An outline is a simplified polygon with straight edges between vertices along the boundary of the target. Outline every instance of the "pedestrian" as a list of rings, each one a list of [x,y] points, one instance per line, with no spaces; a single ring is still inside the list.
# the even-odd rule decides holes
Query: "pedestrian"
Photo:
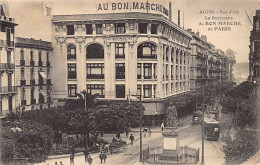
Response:
[[[57,161],[56,163],[55,161],[55,165],[58,165]]]
[[[100,133],[101,137],[103,137],[104,133],[102,129]]]
[[[151,129],[152,128],[148,127],[148,135],[151,136]]]
[[[134,137],[132,133],[129,138],[131,142],[131,145],[133,145],[133,143]]]
[[[74,160],[75,152],[74,147],[71,147],[70,160],[70,165],[74,165]]]
[[[60,161],[60,165],[63,165],[62,161]]]
[[[87,146],[84,151],[85,160],[85,164],[88,160],[89,152]]]
[[[101,152],[99,156],[99,157],[101,161],[102,164],[103,160],[103,153]]]
[[[162,132],[164,129],[164,122],[162,122],[161,126]]]
[[[119,140],[120,138],[120,132],[117,132],[116,136]]]
[[[105,152],[103,152],[103,158],[105,164],[106,162],[106,160],[107,156]]]
[[[88,161],[89,165],[91,165],[93,161],[93,160],[89,154],[88,159]]]

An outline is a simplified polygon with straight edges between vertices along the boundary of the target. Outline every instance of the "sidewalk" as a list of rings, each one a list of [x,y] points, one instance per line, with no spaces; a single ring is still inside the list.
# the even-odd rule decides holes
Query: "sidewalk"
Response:
[[[48,156],[48,158],[46,161],[35,165],[55,165],[55,161],[56,162],[60,165],[61,160],[63,164],[64,165],[70,165],[70,154],[64,154],[62,155],[54,155]],[[134,143],[138,143],[138,142],[140,138],[140,131],[139,133],[140,128],[132,128],[127,137],[125,133],[120,134],[121,139],[127,142],[127,145],[131,144],[130,143],[129,137],[132,133],[135,138]],[[153,139],[154,138],[159,138],[157,137],[162,136],[161,133],[161,129],[160,127],[156,127],[151,129],[151,135],[146,134],[146,137],[144,137],[144,132],[143,135],[143,142],[149,141]],[[76,153],[75,156],[74,165],[82,165],[89,164],[84,162],[85,157],[84,156],[83,152],[79,152],[81,153]],[[108,153],[108,157],[106,163],[107,164],[115,164],[115,162],[113,162],[113,160],[118,159],[119,156],[122,156],[122,154],[130,154],[128,153],[124,153],[112,154]],[[92,153],[90,154],[93,160],[93,165],[97,164],[101,164],[99,157],[99,153]],[[109,143],[112,141],[113,137],[116,138],[116,134],[104,134],[103,139],[108,141]],[[139,162],[134,163],[137,165],[141,163]],[[99,138],[101,138],[100,136],[99,134]]]

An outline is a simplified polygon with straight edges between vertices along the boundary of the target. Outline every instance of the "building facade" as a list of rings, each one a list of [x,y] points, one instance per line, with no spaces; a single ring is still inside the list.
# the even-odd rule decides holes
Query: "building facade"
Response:
[[[207,41],[207,37],[204,35],[200,35],[197,31],[197,33],[192,32],[191,29],[187,29],[192,35],[191,47],[190,64],[190,86],[191,90],[200,89],[207,86],[216,85],[221,82],[221,78],[222,74],[221,69],[221,58],[222,58],[224,54],[223,55],[220,49],[216,50],[214,45],[208,42]]]
[[[250,34],[250,45],[249,62],[249,81],[258,81],[259,83],[260,71],[260,67],[259,69],[260,61],[260,10],[256,10],[256,14],[253,18],[253,28]]]
[[[10,18],[8,13],[7,6],[3,4],[0,4],[0,25],[1,29],[0,34],[0,84],[0,116],[4,116],[9,113],[15,111],[15,96],[16,92],[15,81],[14,70],[15,72],[14,55],[14,40],[15,26],[17,26],[13,18]]]
[[[50,59],[51,54],[52,50],[52,44],[49,42],[38,40],[25,38],[17,37],[15,41],[15,65],[16,63],[15,70],[15,81],[17,88],[17,94],[16,105],[19,110],[31,110],[45,108],[50,108],[52,103],[51,98],[51,88],[52,90],[51,73],[52,69]]]
[[[189,44],[192,36],[186,31],[172,22],[167,18],[160,14],[130,12],[128,13],[99,14],[77,15],[54,15],[52,22],[53,56],[51,57],[54,62],[53,67],[55,71],[53,74],[53,98],[57,101],[62,102],[62,99],[70,99],[76,97],[76,93],[85,90],[89,93],[93,94],[98,93],[102,99],[116,99],[120,100],[130,98],[132,95],[141,94],[143,100],[163,98],[185,92],[190,90],[189,58],[190,52]]]

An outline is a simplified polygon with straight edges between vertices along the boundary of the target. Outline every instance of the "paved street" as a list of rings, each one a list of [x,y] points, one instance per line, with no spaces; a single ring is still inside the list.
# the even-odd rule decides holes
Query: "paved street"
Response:
[[[179,132],[180,146],[184,146],[186,145],[193,148],[200,148],[200,155],[201,153],[201,128],[200,124],[192,124],[191,116],[184,121],[184,126],[179,128]],[[108,154],[108,156],[106,164],[112,164],[110,165],[119,164],[128,164],[130,165],[135,164],[139,164],[139,132],[137,127],[136,129],[132,129],[134,135],[136,139],[133,145],[128,145],[128,149],[126,152],[113,154]],[[224,158],[224,154],[221,150],[223,143],[220,139],[217,141],[209,141],[205,140],[205,164],[208,165],[224,164],[225,159]],[[151,136],[147,135],[143,139],[143,149],[145,149],[149,146],[151,150],[154,150],[155,148],[162,148],[163,144],[163,137],[160,128],[156,128],[152,129],[152,133]],[[220,114],[220,126],[221,132],[220,137],[227,133],[228,133],[232,119],[230,114]],[[64,158],[50,159],[43,163],[38,165],[53,165],[58,162],[62,161],[64,165],[69,165],[69,159],[68,155]],[[75,156],[75,165],[81,165],[85,164],[84,161],[84,157],[81,152]],[[97,153],[91,155],[93,159],[93,164],[101,164]],[[129,144],[129,141],[125,134],[121,134],[122,139],[126,140]],[[104,139],[112,139],[112,135],[106,134]],[[156,150],[162,150],[158,149]],[[200,158],[201,161],[201,155]]]

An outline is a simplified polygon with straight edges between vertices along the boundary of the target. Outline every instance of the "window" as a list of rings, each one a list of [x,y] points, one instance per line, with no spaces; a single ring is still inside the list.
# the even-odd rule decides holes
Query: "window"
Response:
[[[14,46],[12,45],[11,44],[11,29],[9,28],[5,29],[7,30],[6,33],[6,38],[7,46]]]
[[[76,49],[75,45],[69,45],[67,48],[67,59],[76,59]]]
[[[68,79],[76,79],[77,75],[76,77],[77,74],[76,73],[76,64],[68,64]]]
[[[144,43],[140,45],[139,45],[137,49],[137,57],[140,58],[150,58],[155,59],[157,58],[156,53],[156,48],[154,44],[150,43]]]
[[[42,55],[40,50],[38,53],[38,61],[42,61]]]
[[[125,85],[116,85],[116,98],[125,98]]]
[[[138,29],[139,33],[143,34],[147,34],[147,23],[138,23]]]
[[[142,64],[140,63],[138,63],[137,66],[137,79],[141,79],[142,75],[142,69],[141,68]]]
[[[25,92],[25,88],[21,88],[21,97],[22,105],[26,105],[22,103],[24,102],[25,99],[25,95],[26,97]]]
[[[11,63],[11,51],[7,51],[7,63]]]
[[[87,64],[87,79],[104,79],[104,64],[102,63],[94,63],[90,64]]]
[[[151,79],[152,77],[152,64],[143,64],[144,72],[144,79]]]
[[[166,63],[166,79],[168,79],[168,65]]]
[[[137,85],[137,95],[140,95],[141,93],[141,91],[142,85]]]
[[[151,34],[157,34],[157,25],[156,24],[152,24],[151,27]]]
[[[117,63],[116,66],[116,79],[125,79],[125,64],[123,63]]]
[[[33,52],[31,49],[30,54],[30,60],[33,61],[34,61]]]
[[[123,43],[116,43],[115,46],[115,58],[125,58],[125,44]]]
[[[104,98],[105,94],[104,91],[105,93],[104,89],[104,85],[98,84],[88,84],[87,87],[87,93],[94,94],[99,94],[99,98],[100,97]]]
[[[88,59],[104,59],[104,51],[103,46],[102,46],[98,44],[93,44],[89,45],[86,49],[87,49],[86,52],[87,52],[86,57]]]
[[[173,65],[171,65],[171,79],[173,79],[173,75],[174,71],[173,69]]]
[[[67,28],[67,35],[74,35],[75,31],[74,30],[74,25],[68,25],[66,26]]]
[[[20,60],[24,60],[24,50],[21,49],[20,52]]]
[[[49,62],[49,52],[46,52],[46,61]]]
[[[34,80],[34,70],[35,69],[31,68],[30,73],[31,80]]]
[[[152,96],[152,85],[143,85],[143,94],[144,98],[151,98]]]
[[[102,24],[96,24],[96,34],[102,34],[103,32],[102,28]]]
[[[68,96],[71,97],[76,97],[77,87],[77,85],[75,84],[69,84],[68,87]]]
[[[31,101],[34,100],[34,88],[32,86],[31,91]],[[33,103],[32,102],[32,104],[33,104]]]
[[[115,24],[115,33],[117,34],[121,34],[126,32],[125,25],[125,23],[117,23],[119,24]]]
[[[154,74],[153,72],[154,79],[157,79],[156,68],[157,68],[156,64],[153,65],[154,69]]]
[[[93,31],[92,24],[86,24],[86,34],[93,34]]]
[[[153,87],[154,93],[154,98],[156,98],[156,83]]]

